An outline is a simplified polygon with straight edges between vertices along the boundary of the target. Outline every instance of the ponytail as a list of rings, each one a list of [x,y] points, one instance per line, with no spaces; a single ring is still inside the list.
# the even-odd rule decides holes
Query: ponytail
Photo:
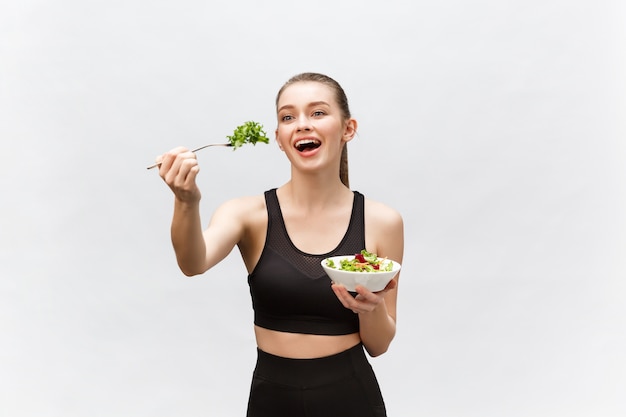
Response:
[[[348,157],[347,142],[342,148],[339,174],[341,181],[345,186],[349,188],[349,184],[348,161]]]

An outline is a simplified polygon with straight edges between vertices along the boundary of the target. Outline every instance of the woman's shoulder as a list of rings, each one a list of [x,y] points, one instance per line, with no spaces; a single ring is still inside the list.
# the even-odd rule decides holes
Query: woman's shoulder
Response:
[[[391,206],[385,203],[365,197],[364,199],[366,219],[372,220],[377,223],[402,225],[403,221],[402,216],[398,210]]]
[[[385,256],[400,262],[402,261],[404,249],[404,228],[403,219],[399,211],[387,204],[366,198],[365,203],[366,243],[369,248],[380,256]]]
[[[242,234],[246,230],[262,225],[267,221],[267,212],[265,204],[265,200],[263,195],[255,195],[253,196],[244,196],[228,199],[219,205],[212,215],[211,224],[229,225],[227,227],[241,227]]]
[[[219,208],[220,211],[229,211],[233,213],[245,214],[260,210],[265,210],[265,198],[263,194],[255,195],[243,196],[235,197],[227,200],[222,203]]]

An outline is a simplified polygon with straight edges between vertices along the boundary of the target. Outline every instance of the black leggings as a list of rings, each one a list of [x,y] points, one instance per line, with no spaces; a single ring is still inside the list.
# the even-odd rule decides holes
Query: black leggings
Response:
[[[340,353],[327,357],[312,359],[290,359],[269,354],[258,349],[257,363],[253,376],[248,406],[247,417],[386,417],[386,410],[376,377],[365,355],[362,344]]]

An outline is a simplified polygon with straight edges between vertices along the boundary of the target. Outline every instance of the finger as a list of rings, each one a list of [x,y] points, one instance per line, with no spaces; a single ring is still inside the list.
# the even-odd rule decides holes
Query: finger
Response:
[[[160,176],[161,176],[164,180],[166,175],[169,171],[171,167],[173,160],[173,158],[166,153],[157,158],[159,164],[158,167],[158,171]]]
[[[177,147],[161,155],[160,159],[159,174],[169,185],[179,170],[175,165],[178,155],[182,153],[187,151],[187,149],[183,147]]]
[[[192,179],[194,179],[197,172],[195,174],[191,174],[194,167],[197,167],[197,160],[193,157],[187,157],[186,154],[181,154],[177,159],[176,165],[178,166],[178,171],[176,175],[174,185],[180,188],[183,188],[190,183],[189,178],[190,174],[192,175]]]
[[[365,313],[373,310],[375,305],[370,303],[360,301],[351,294],[348,291],[342,284],[337,284],[332,286],[335,293],[344,307],[350,310],[356,314],[361,313]]]
[[[157,162],[161,162],[162,163],[167,160],[173,161],[177,156],[183,153],[189,152],[188,148],[182,147],[177,147],[170,150],[159,156],[157,156]]]
[[[196,178],[200,170],[200,168],[198,164],[197,163],[189,169],[189,172],[187,176],[186,175],[185,185],[188,186],[196,182]]]
[[[341,284],[333,284],[331,287],[337,297],[344,307],[351,309],[351,305],[354,301],[354,299],[349,293],[345,287]]]
[[[355,289],[358,295],[358,299],[361,300],[373,303],[377,303],[380,301],[380,297],[384,294],[384,290],[380,291],[381,292],[374,293],[369,290],[365,287],[358,284]]]
[[[187,171],[183,171],[185,161],[194,155],[190,152],[178,148],[165,154],[165,158],[160,169],[163,173],[163,177],[170,186],[175,186],[179,187],[185,181],[181,181],[180,176],[182,173],[183,177],[187,175]]]
[[[356,286],[356,292],[364,298],[373,302],[385,296],[387,292],[396,288],[397,286],[397,281],[392,279],[387,284],[384,289],[376,292],[370,292],[367,288],[360,285]]]

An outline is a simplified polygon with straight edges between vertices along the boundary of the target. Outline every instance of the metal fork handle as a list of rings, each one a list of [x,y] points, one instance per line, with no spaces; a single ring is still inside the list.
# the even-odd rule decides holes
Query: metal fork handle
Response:
[[[223,146],[227,147],[234,146],[230,143],[224,143],[222,144],[210,144],[202,146],[191,151],[193,153],[206,148],[214,146]],[[152,169],[156,167],[161,165],[161,163],[159,162],[147,167],[147,169]]]

